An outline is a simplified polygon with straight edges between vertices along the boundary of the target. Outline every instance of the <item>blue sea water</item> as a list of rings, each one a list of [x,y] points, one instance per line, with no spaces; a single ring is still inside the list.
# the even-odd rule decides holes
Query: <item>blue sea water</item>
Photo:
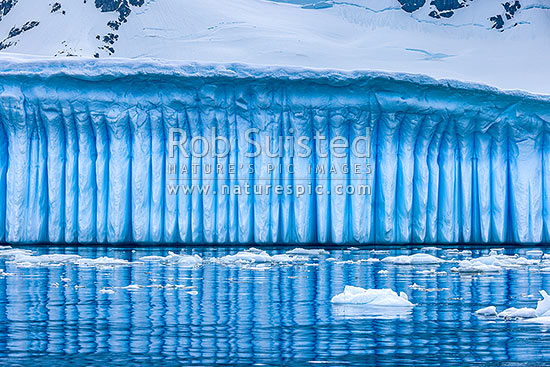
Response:
[[[16,248],[33,252],[32,258],[42,254],[77,254],[86,259],[105,258],[102,264],[84,265],[54,257],[35,262],[9,255],[9,249],[0,250],[0,366],[56,366],[211,365],[398,365],[402,366],[488,364],[522,365],[550,361],[550,326],[476,315],[474,310],[493,305],[500,311],[508,307],[536,307],[540,289],[550,291],[550,274],[538,265],[518,265],[493,273],[458,273],[451,270],[459,260],[471,255],[434,248],[396,248],[327,249],[329,254],[310,256],[304,261],[278,264],[222,263],[220,257],[238,252],[243,248],[55,247],[36,247]],[[347,284],[367,288],[388,288],[406,293],[415,305],[412,309],[374,309],[332,305],[331,298],[342,291]],[[448,261],[433,265],[396,265],[374,260],[396,255],[428,252]],[[139,261],[143,256],[165,256],[170,252],[200,255],[204,263],[192,266],[164,261]],[[505,254],[541,259],[541,254],[528,253],[526,248],[504,248]],[[488,254],[490,249],[471,249],[473,258]],[[269,254],[284,253],[288,248],[267,248]],[[112,259],[123,259],[129,262],[117,264]]]

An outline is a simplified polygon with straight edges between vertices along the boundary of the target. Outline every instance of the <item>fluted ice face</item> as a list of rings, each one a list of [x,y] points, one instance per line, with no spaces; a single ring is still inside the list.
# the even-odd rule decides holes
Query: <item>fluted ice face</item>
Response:
[[[548,242],[550,238],[550,102],[544,97],[508,94],[476,86],[446,84],[428,80],[372,74],[334,74],[310,73],[305,76],[238,72],[176,73],[133,72],[125,75],[103,71],[105,75],[6,73],[0,83],[0,219],[0,238],[8,242],[97,243],[365,243]],[[354,155],[349,147],[342,156],[329,148],[331,138],[341,137],[351,142],[369,130],[371,139],[359,142],[359,150],[371,149],[369,156]],[[225,156],[186,154],[216,137],[226,138],[233,148]],[[205,137],[193,146],[190,139],[176,148],[169,143],[175,130],[190,138]],[[284,187],[283,192],[257,192],[257,186]],[[262,148],[262,154],[250,156],[257,147]],[[250,184],[249,194],[240,191]]]

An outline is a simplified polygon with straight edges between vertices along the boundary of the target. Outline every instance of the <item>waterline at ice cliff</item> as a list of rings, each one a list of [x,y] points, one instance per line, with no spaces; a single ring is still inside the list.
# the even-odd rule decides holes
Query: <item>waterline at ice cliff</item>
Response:
[[[416,243],[499,242],[534,243],[550,242],[550,101],[548,97],[496,90],[485,86],[400,74],[328,71],[235,65],[206,65],[106,60],[6,60],[0,68],[0,239],[12,243],[253,243]],[[179,129],[192,137],[210,138],[214,132],[237,147],[225,156],[186,157],[169,154],[170,129]],[[328,147],[331,137],[355,138],[371,130],[371,154],[362,158],[353,154],[335,155]],[[271,141],[269,149],[281,154],[248,157],[252,148],[246,137],[251,128],[260,147]],[[232,189],[244,185],[284,186],[283,192],[242,193]],[[210,190],[168,192],[171,185],[208,186]],[[302,137],[309,137],[299,149],[312,151],[308,155],[290,154],[290,148]],[[302,193],[291,188],[315,187]],[[358,187],[368,187],[368,192],[358,195]],[[323,142],[313,139],[317,134],[328,138]]]

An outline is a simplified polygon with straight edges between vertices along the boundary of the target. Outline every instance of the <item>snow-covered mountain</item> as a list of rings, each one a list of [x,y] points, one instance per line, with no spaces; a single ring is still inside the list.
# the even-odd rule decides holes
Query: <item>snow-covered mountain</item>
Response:
[[[550,60],[550,2],[545,0],[310,0],[60,0],[51,2],[31,0],[1,0],[0,5],[0,53],[63,57],[67,56],[90,57],[155,58],[204,62],[234,62],[269,65],[286,65],[353,70],[364,69],[427,74],[436,78],[448,78],[485,83],[505,89],[521,89],[537,93],[550,93],[549,73],[545,71]]]

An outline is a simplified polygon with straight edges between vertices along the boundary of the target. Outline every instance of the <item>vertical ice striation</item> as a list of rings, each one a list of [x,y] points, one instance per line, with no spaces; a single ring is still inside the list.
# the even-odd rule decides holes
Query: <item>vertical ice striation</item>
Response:
[[[66,66],[57,71],[3,72],[0,84],[0,240],[15,243],[313,243],[500,243],[504,242],[531,243],[550,242],[550,101],[544,97],[499,92],[484,87],[396,75],[298,72],[240,67],[225,69],[213,67],[175,68],[173,72],[112,64],[112,70],[97,68],[96,74]],[[182,144],[172,146],[172,137]]]

